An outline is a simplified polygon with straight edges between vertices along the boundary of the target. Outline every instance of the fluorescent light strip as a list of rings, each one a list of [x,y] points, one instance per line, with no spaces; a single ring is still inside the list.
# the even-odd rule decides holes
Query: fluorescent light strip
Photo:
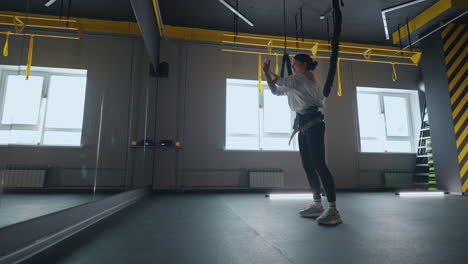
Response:
[[[275,200],[279,200],[304,199],[313,199],[313,195],[310,193],[298,193],[294,194],[290,193],[292,194],[269,194],[270,199]]]
[[[386,17],[386,13],[399,9],[416,4],[426,1],[427,0],[412,0],[414,1],[409,1],[402,4],[397,5],[389,8],[387,8],[381,11],[382,18],[384,26],[386,37],[386,38],[388,41],[390,37],[389,35],[387,21]]]
[[[403,197],[425,197],[440,196],[444,196],[444,192],[400,192],[399,195]]]
[[[219,2],[220,2],[234,13],[242,19],[248,24],[251,26],[254,26],[252,22],[251,22],[245,17],[240,13],[224,0],[219,0]]]
[[[52,0],[48,1],[48,2],[44,4],[47,8],[48,7],[56,2],[56,0]]]

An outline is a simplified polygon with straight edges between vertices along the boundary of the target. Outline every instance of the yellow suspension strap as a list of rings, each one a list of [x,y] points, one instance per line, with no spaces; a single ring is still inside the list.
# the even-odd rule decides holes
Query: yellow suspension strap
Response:
[[[29,43],[28,57],[27,60],[26,76],[26,80],[28,80],[30,75],[31,68],[32,62],[33,51],[34,37],[31,35]]]
[[[340,65],[341,61],[342,60],[338,59],[337,66],[338,88],[337,94],[338,96],[342,96],[342,91],[341,74]]]
[[[6,40],[4,46],[3,52],[3,56],[7,57],[9,53],[9,41],[10,33],[11,33],[9,30],[6,34]]]
[[[275,74],[278,75],[279,73],[279,67],[278,58],[278,54],[276,54],[275,57],[276,57],[276,61]]]
[[[262,61],[261,54],[258,54],[258,87],[259,93],[261,93],[263,92],[262,81]]]
[[[393,72],[392,75],[392,79],[393,81],[397,81],[397,74],[395,66],[395,63],[391,63],[392,65]]]

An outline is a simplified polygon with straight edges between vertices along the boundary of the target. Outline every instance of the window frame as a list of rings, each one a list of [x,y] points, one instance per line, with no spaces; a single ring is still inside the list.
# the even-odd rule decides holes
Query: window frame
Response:
[[[50,80],[52,76],[81,77],[87,78],[87,74],[73,73],[68,73],[38,70],[31,71],[30,76],[39,76],[43,77],[41,96],[41,101],[36,125],[12,124],[3,124],[3,115],[6,98],[7,82],[8,76],[13,75],[25,75],[26,71],[24,70],[0,69],[0,130],[4,131],[13,130],[36,131],[40,132],[40,139],[37,145],[27,144],[0,144],[0,146],[16,145],[21,146],[48,147],[82,147],[81,139],[79,145],[64,145],[44,144],[44,140],[45,132],[49,131],[56,132],[82,132],[82,129],[70,128],[47,128],[46,125],[48,104],[49,102],[48,98],[50,86]],[[87,90],[85,86],[85,95]]]
[[[295,152],[299,151],[297,140],[297,136],[291,143],[292,149],[283,150],[277,149],[273,150],[267,149],[262,148],[262,138],[281,138],[287,140],[289,140],[292,130],[292,126],[294,122],[295,113],[289,109],[291,118],[290,121],[291,132],[287,133],[269,132],[264,132],[264,115],[265,91],[270,89],[269,88],[266,81],[262,81],[262,86],[263,92],[261,93],[258,92],[258,114],[259,126],[257,134],[243,133],[228,133],[227,128],[227,117],[225,123],[225,130],[226,128],[224,150],[227,151],[270,151],[279,152],[283,151],[290,152]],[[257,149],[232,149],[226,148],[226,141],[228,137],[257,138],[258,143]],[[226,87],[225,91],[227,91],[229,80],[232,80],[237,85],[241,85],[249,88],[258,90],[258,80],[235,79],[231,78],[226,78]]]
[[[362,153],[405,153],[405,154],[412,153],[416,153],[414,149],[414,145],[415,141],[413,127],[413,118],[411,110],[411,101],[410,94],[403,92],[394,92],[396,91],[389,92],[384,91],[387,88],[361,87],[356,88],[371,89],[379,89],[383,91],[374,90],[375,91],[362,91],[356,90],[356,101],[358,105],[357,96],[359,94],[366,94],[377,95],[379,99],[380,110],[384,117],[383,119],[385,128],[385,142],[390,141],[396,141],[409,142],[411,147],[411,151],[407,152],[401,152],[385,151],[381,152],[369,151],[362,151],[361,140],[377,140],[380,138],[370,137],[361,137],[361,132],[358,128],[359,140],[359,152]],[[405,110],[407,115],[407,119],[406,121],[408,129],[408,136],[388,136],[387,129],[387,124],[385,116],[385,112],[384,97],[390,97],[405,98]],[[357,118],[359,125],[359,108]]]

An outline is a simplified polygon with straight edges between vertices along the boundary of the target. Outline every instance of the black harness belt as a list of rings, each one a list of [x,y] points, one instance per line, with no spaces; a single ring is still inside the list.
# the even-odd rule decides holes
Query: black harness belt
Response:
[[[320,123],[323,122],[324,116],[319,110],[319,108],[315,106],[311,107],[310,107],[303,112],[305,113],[296,113],[296,117],[294,121],[293,127],[293,131],[292,133],[288,144],[290,144],[293,138],[297,132],[299,132],[303,133],[315,125]]]

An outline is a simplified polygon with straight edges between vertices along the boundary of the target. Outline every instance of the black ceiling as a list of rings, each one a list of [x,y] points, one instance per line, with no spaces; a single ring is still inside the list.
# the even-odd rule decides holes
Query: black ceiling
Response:
[[[61,14],[66,17],[68,14],[68,10],[70,10],[70,16],[88,18],[127,21],[135,21],[135,16],[134,16],[130,0],[58,0],[47,8],[44,4],[50,0],[0,0],[0,10],[5,11],[10,11],[32,13],[38,14],[59,16]]]
[[[343,15],[342,40],[346,41],[362,43],[391,44],[390,40],[386,40],[382,21],[381,10],[408,1],[406,0],[344,0]],[[233,14],[217,0],[192,1],[176,0],[160,0],[161,10],[165,24],[232,31],[234,29]],[[247,17],[254,23],[254,28],[239,20],[239,32],[275,35],[283,36],[283,0],[239,0],[239,11]],[[320,20],[320,15],[331,10],[331,0],[286,0],[286,17],[287,23],[286,27],[287,35],[295,38],[295,16],[301,6],[303,10],[304,38],[328,39],[326,20]],[[419,4],[403,9],[388,14],[389,24],[391,32],[395,31],[398,25],[406,23],[407,18],[411,19],[438,0],[428,0]],[[236,0],[226,0],[233,5]],[[331,22],[331,12],[327,12]]]
[[[68,16],[68,3],[71,2],[70,11],[71,16],[78,17],[130,21],[136,21],[131,7],[130,0],[59,0],[48,8],[43,5],[49,0],[1,0],[0,10],[53,15],[60,15],[61,1],[63,1],[62,16]],[[232,13],[217,0],[159,0],[162,15],[164,24],[177,26],[194,27],[230,31],[234,29],[234,18]],[[381,15],[381,10],[388,7],[407,2],[407,0],[344,0],[342,40],[351,42],[381,44],[391,45],[391,40],[386,41]],[[283,0],[239,0],[239,10],[254,23],[254,27],[249,26],[240,19],[238,32],[283,36]],[[295,22],[294,18],[300,7],[303,7],[304,38],[328,39],[326,20],[320,20],[320,15],[331,9],[331,0],[286,0],[287,35],[295,37]],[[388,14],[389,32],[395,31],[398,25],[406,23],[406,19],[411,19],[438,0],[426,0],[426,1]],[[225,0],[233,5],[236,0]],[[328,13],[329,18],[332,13]]]

